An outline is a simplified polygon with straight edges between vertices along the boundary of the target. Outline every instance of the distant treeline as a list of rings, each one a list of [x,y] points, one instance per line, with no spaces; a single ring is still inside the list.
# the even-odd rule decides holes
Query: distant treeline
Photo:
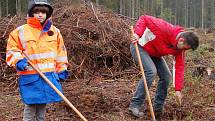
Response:
[[[19,15],[20,14],[26,13],[27,7],[27,0],[0,0],[0,14],[1,18],[3,16],[9,16],[7,15],[13,16],[17,14]]]
[[[152,16],[160,17],[165,19],[173,24],[179,24],[184,26],[187,27],[208,28],[208,27],[215,26],[215,0],[97,0],[98,4],[104,5],[112,9],[121,14],[126,15],[130,17],[133,17],[138,18],[140,15],[145,14],[154,15]]]
[[[83,2],[90,3],[91,1],[96,4],[105,6],[110,9],[119,14],[120,14],[133,18],[138,18],[140,15],[147,14],[151,15],[165,19],[173,24],[178,24],[182,25],[186,27],[207,28],[214,26],[215,26],[215,0],[68,0],[73,2],[70,3],[78,3]],[[16,14],[25,14],[27,9],[27,0],[0,0],[0,16],[5,16],[10,15],[12,16]],[[55,2],[58,0],[49,0],[49,2]]]

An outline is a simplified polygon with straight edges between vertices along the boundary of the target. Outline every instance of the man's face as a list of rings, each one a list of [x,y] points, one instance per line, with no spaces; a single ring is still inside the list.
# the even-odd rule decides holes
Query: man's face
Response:
[[[43,23],[46,19],[46,13],[44,13],[39,11],[37,12],[36,12],[32,15],[40,21],[40,23]]]
[[[190,45],[188,45],[183,37],[180,37],[178,40],[177,47],[178,49],[185,50],[191,49]]]

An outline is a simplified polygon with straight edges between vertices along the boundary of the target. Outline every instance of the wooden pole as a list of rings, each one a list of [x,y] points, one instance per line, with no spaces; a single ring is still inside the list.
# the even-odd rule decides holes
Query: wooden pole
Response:
[[[38,73],[51,87],[52,88],[53,88],[56,93],[71,107],[75,112],[76,113],[78,114],[80,118],[84,121],[87,121],[87,119],[78,111],[66,97],[58,90],[46,76],[32,63],[29,58],[27,54],[23,53],[23,54],[26,58],[27,59],[29,64],[31,65],[33,69],[35,69]]]
[[[146,80],[144,71],[141,58],[138,47],[137,43],[134,44],[136,52],[138,59],[138,61],[142,75],[143,80],[144,84],[145,91],[147,95],[147,99],[149,104],[150,112],[151,116],[153,121],[156,121],[153,108],[149,92]],[[130,30],[131,28],[131,34],[133,37],[134,33],[133,26],[131,26]]]

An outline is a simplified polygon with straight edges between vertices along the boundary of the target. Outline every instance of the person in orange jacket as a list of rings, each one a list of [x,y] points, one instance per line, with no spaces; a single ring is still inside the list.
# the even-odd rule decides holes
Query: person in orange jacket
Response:
[[[39,75],[28,63],[26,58],[22,53],[27,54],[31,62],[40,69],[49,80],[62,92],[62,88],[59,80],[65,80],[68,76],[67,66],[68,62],[66,49],[63,40],[62,36],[60,32],[56,27],[52,25],[51,16],[53,12],[52,6],[45,0],[28,0],[28,14],[27,23],[17,28],[11,32],[8,39],[6,56],[6,60],[8,65],[16,68],[17,72],[19,75],[19,87],[20,93],[22,100],[25,104],[23,117],[23,121],[44,121],[45,119],[46,104],[62,101],[62,99]]]

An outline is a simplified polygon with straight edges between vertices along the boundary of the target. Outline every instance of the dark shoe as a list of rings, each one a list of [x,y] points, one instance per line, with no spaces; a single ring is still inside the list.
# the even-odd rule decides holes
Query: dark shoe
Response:
[[[144,113],[142,112],[140,112],[139,108],[135,108],[129,107],[129,110],[132,115],[135,116],[139,118],[144,116]]]

